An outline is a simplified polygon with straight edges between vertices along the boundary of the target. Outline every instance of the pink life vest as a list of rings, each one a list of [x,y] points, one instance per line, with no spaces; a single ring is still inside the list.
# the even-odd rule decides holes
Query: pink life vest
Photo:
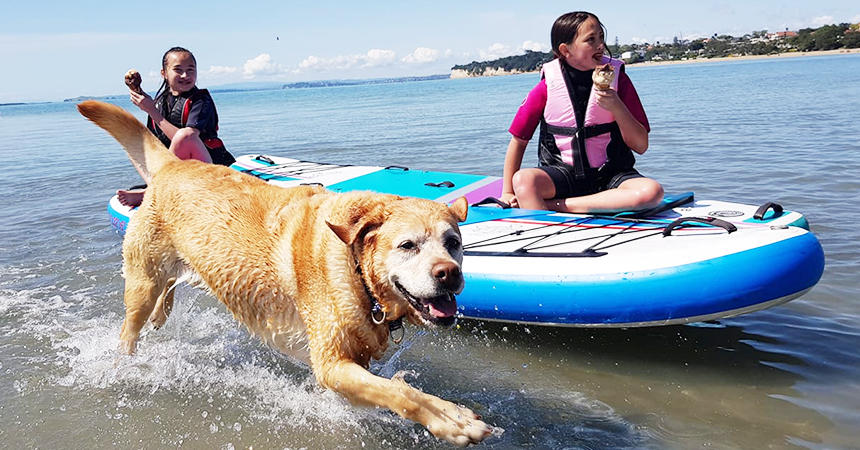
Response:
[[[545,122],[549,125],[570,128],[577,127],[576,118],[573,103],[564,78],[560,60],[555,59],[543,65],[541,72],[547,87],[547,99],[543,115]],[[585,146],[587,157],[590,167],[599,169],[607,160],[607,147],[611,139],[610,133],[605,133],[590,137],[586,137]],[[615,122],[614,115],[597,104],[596,96],[592,93],[589,97],[585,114],[584,127]],[[563,162],[574,166],[573,136],[554,135],[555,142]],[[614,69],[616,75],[611,84],[612,89],[617,90],[619,75],[623,62],[603,56],[602,64],[609,63]]]

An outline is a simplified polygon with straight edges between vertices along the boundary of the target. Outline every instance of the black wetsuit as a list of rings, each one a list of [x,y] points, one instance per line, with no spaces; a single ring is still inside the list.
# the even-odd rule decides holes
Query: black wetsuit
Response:
[[[235,162],[235,158],[227,151],[217,134],[218,126],[218,117],[214,102],[208,90],[195,88],[174,97],[168,90],[155,100],[156,106],[161,114],[172,124],[178,128],[192,127],[199,131],[199,136],[208,150],[213,163],[228,166]],[[169,148],[171,140],[155,125],[150,117],[146,126]]]

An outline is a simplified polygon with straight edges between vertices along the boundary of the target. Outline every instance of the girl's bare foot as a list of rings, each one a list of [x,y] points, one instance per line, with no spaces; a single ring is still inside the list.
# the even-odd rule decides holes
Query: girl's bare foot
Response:
[[[118,190],[117,195],[119,202],[123,205],[129,207],[138,207],[142,202],[145,191],[145,189],[132,189],[128,190]]]

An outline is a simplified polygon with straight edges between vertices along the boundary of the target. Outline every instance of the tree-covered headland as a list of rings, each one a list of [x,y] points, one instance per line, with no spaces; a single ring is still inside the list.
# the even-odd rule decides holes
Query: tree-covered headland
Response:
[[[611,54],[629,64],[653,61],[677,61],[755,55],[769,55],[774,54],[860,48],[860,24],[843,23],[836,25],[828,25],[817,28],[807,28],[796,31],[786,31],[770,33],[766,30],[754,31],[739,37],[715,34],[711,37],[688,40],[676,38],[670,43],[648,43],[619,45],[616,39],[614,44],[607,45]],[[476,61],[466,64],[453,66],[451,71],[458,71],[469,76],[479,76],[491,72],[505,72],[510,73],[531,72],[539,70],[542,64],[553,59],[552,52],[539,52],[527,50],[524,55],[511,56],[491,61],[480,62]]]

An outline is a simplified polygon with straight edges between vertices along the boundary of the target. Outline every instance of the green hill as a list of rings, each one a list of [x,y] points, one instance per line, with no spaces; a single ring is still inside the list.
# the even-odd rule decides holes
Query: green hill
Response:
[[[539,52],[527,50],[525,54],[506,57],[491,61],[482,62],[474,61],[468,64],[452,66],[452,71],[459,70],[465,71],[468,76],[479,76],[484,75],[487,69],[494,70],[503,70],[510,73],[531,72],[539,70],[542,65],[554,58],[552,52]]]

